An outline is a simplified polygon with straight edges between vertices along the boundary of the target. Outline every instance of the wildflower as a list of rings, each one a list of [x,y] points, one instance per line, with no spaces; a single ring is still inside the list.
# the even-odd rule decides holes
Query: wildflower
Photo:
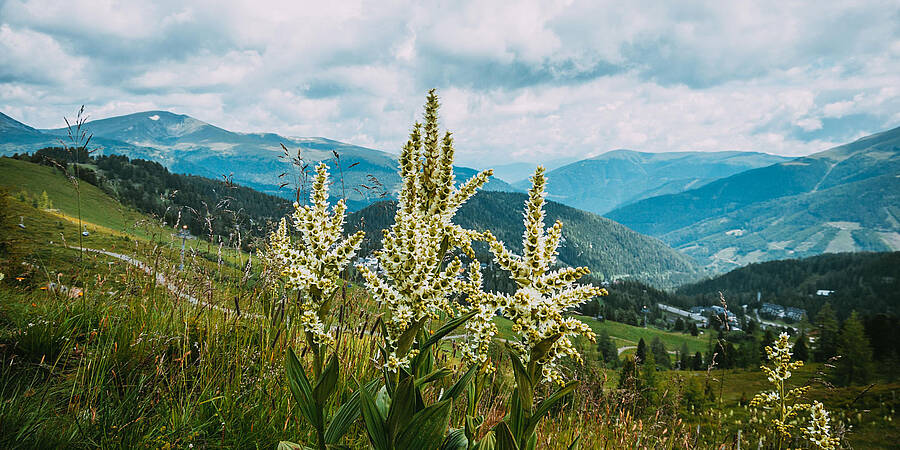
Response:
[[[387,365],[392,370],[409,363],[410,341],[399,342],[404,333],[415,333],[431,318],[437,318],[442,312],[453,316],[454,308],[449,300],[453,294],[471,290],[468,286],[480,285],[480,267],[476,262],[464,270],[469,276],[459,276],[464,266],[459,257],[454,257],[445,265],[445,257],[458,249],[474,258],[471,241],[481,235],[452,223],[457,210],[486,182],[491,174],[490,170],[479,173],[457,188],[453,171],[453,139],[448,131],[440,138],[438,123],[438,100],[433,90],[428,95],[425,114],[425,124],[416,123],[400,155],[399,162],[402,181],[393,225],[386,231],[382,240],[383,250],[375,254],[384,273],[380,275],[364,267],[361,271],[367,286],[378,304],[388,309],[384,319],[386,334]]]
[[[301,206],[295,202],[292,217],[292,226],[299,234],[298,242],[293,242],[288,232],[287,220],[283,218],[275,232],[270,236],[267,252],[269,264],[275,267],[283,281],[285,288],[298,292],[301,327],[321,346],[332,341],[320,316],[326,308],[322,308],[324,302],[330,301],[340,286],[340,274],[356,253],[364,235],[361,231],[343,239],[341,235],[346,211],[345,203],[341,199],[328,213],[328,170],[326,164],[320,163],[316,168],[309,205]]]
[[[465,357],[474,362],[485,362],[488,344],[497,331],[492,319],[495,311],[499,311],[513,322],[512,330],[520,335],[520,339],[509,344],[523,361],[532,361],[540,365],[542,379],[547,382],[561,382],[562,378],[556,363],[566,356],[581,362],[581,356],[574,347],[570,338],[581,333],[593,342],[594,334],[588,325],[573,317],[563,317],[563,313],[593,297],[605,295],[606,291],[590,285],[575,285],[576,281],[590,271],[584,267],[549,270],[555,262],[561,238],[562,223],[557,221],[545,231],[544,224],[544,167],[538,167],[533,177],[524,214],[523,255],[518,259],[498,240],[488,232],[486,237],[497,264],[510,273],[518,288],[512,295],[474,291],[469,293],[476,316],[465,325],[471,337],[469,346],[465,350]],[[553,342],[548,348],[535,353],[539,344]]]
[[[815,401],[810,409],[811,417],[809,426],[803,430],[803,433],[808,440],[819,448],[827,450],[834,449],[838,444],[838,440],[831,436],[830,421],[829,414],[822,403]]]
[[[806,386],[787,390],[786,382],[792,375],[791,371],[804,366],[802,361],[791,361],[792,353],[788,333],[781,333],[773,345],[765,347],[769,361],[773,362],[773,367],[763,366],[761,368],[767,376],[768,381],[775,386],[775,391],[759,393],[750,402],[751,407],[775,411],[775,417],[772,418],[772,422],[780,437],[789,438],[794,427],[791,423],[798,413],[809,408],[808,404],[792,402],[801,397],[810,389]]]
[[[791,361],[792,354],[790,350],[790,345],[787,333],[781,333],[773,346],[767,346],[765,350],[770,361],[774,363],[772,367],[762,367],[768,379],[775,387],[775,391],[759,393],[750,401],[750,406],[754,408],[758,407],[776,412],[771,422],[778,433],[776,439],[781,440],[791,438],[801,411],[809,410],[811,416],[809,425],[800,429],[802,435],[814,445],[822,449],[833,449],[838,445],[839,440],[831,436],[830,419],[827,411],[821,403],[815,400],[812,405],[796,402],[809,391],[809,385],[792,389],[787,389],[786,382],[791,376],[791,371],[804,366],[802,361]]]

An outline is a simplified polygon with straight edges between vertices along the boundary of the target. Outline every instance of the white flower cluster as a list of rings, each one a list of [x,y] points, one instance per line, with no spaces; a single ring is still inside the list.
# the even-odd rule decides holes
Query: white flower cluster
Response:
[[[770,420],[781,437],[789,438],[800,412],[807,410],[811,410],[813,420],[808,428],[802,429],[804,435],[821,448],[833,448],[838,442],[830,437],[830,430],[827,413],[821,403],[815,402],[811,408],[810,404],[797,402],[802,397],[809,391],[810,386],[804,386],[792,389],[787,389],[786,382],[792,375],[792,371],[804,366],[802,361],[791,361],[792,354],[789,339],[787,333],[781,333],[773,345],[765,348],[769,360],[773,363],[773,367],[762,366],[768,379],[775,387],[774,391],[758,393],[750,402],[750,407],[761,408],[774,412],[775,416]]]
[[[310,199],[311,205],[300,205],[295,202],[292,217],[292,226],[300,235],[296,241],[291,239],[286,219],[282,219],[276,231],[270,235],[267,252],[269,263],[274,265],[286,289],[298,291],[299,321],[304,331],[311,334],[319,345],[326,345],[332,340],[321,316],[327,308],[323,308],[323,304],[331,300],[340,286],[340,275],[357,251],[364,236],[363,231],[342,239],[342,234],[346,208],[343,200],[338,201],[329,215],[328,206],[328,169],[326,163],[320,163],[316,168]]]
[[[376,255],[384,272],[383,276],[365,268],[360,269],[370,291],[377,302],[388,310],[383,319],[387,329],[386,342],[389,354],[387,364],[391,371],[407,364],[416,351],[410,351],[411,338],[400,341],[402,337],[417,333],[428,318],[437,318],[439,312],[454,313],[450,299],[453,294],[467,292],[480,287],[480,268],[476,263],[469,266],[468,277],[462,277],[464,263],[456,256],[446,266],[442,264],[446,256],[459,249],[472,256],[471,240],[481,237],[478,233],[463,228],[450,222],[459,207],[473,195],[488,179],[492,171],[481,172],[458,188],[454,185],[452,136],[448,132],[440,139],[437,119],[438,101],[432,90],[426,103],[425,125],[416,124],[400,156],[400,172],[403,180],[393,226],[385,234],[382,241],[383,249]]]
[[[791,377],[792,373],[791,371],[803,366],[803,361],[791,361],[792,354],[789,341],[789,337],[787,333],[781,333],[775,343],[774,347],[766,346],[765,348],[769,361],[774,362],[774,368],[762,367],[770,382],[784,381]]]
[[[478,292],[471,293],[472,307],[478,313],[465,325],[470,335],[470,343],[465,353],[468,359],[475,363],[485,362],[488,344],[497,330],[492,320],[495,310],[514,322],[513,331],[519,334],[520,340],[509,343],[523,360],[540,364],[542,380],[549,382],[562,380],[557,361],[566,356],[581,362],[581,356],[572,344],[571,337],[581,333],[593,342],[594,333],[585,323],[573,317],[563,317],[565,311],[596,296],[606,295],[606,291],[590,285],[575,285],[578,279],[590,272],[586,267],[566,268],[550,271],[551,265],[555,263],[563,225],[558,221],[548,229],[544,229],[544,190],[546,182],[543,167],[538,167],[533,177],[524,215],[523,254],[521,258],[515,256],[498,240],[486,232],[486,237],[497,264],[510,273],[518,288],[513,295]],[[550,345],[535,352],[541,343]]]
[[[831,435],[831,431],[829,414],[822,403],[815,401],[810,408],[811,418],[809,426],[802,431],[808,440],[819,448],[825,450],[830,450],[836,448],[838,444],[838,440]]]

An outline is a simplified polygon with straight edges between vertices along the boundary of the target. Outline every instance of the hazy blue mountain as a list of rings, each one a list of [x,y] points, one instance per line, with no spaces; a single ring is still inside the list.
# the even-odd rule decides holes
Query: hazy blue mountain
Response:
[[[725,152],[683,152],[649,153],[626,150],[614,150],[589,159],[578,161],[549,171],[547,176],[551,181],[547,197],[561,203],[596,213],[603,214],[619,206],[657,195],[682,191],[703,185],[717,179],[755,168],[767,166],[775,163],[790,160],[785,157],[762,153],[729,151]],[[514,187],[527,188],[527,181],[514,183]]]
[[[516,162],[511,163],[495,165],[490,166],[494,171],[495,176],[512,184],[517,186],[520,190],[526,190],[531,184],[527,181],[533,174],[537,165],[536,163]],[[573,162],[578,158],[567,157],[565,158],[558,158],[540,163],[549,171]]]
[[[300,170],[289,163],[289,159],[300,155],[308,165],[308,170],[321,161],[328,163],[334,175],[344,182],[337,189],[344,190],[352,205],[362,205],[393,196],[399,182],[396,159],[394,154],[319,137],[286,137],[271,133],[239,133],[226,130],[188,116],[162,111],[147,111],[88,122],[85,127],[94,136],[92,143],[99,147],[98,153],[112,153],[159,162],[174,172],[198,175],[216,179],[227,177],[236,182],[266,193],[288,197],[293,196],[293,187],[301,183]],[[66,129],[36,130],[4,116],[11,124],[0,130],[0,153],[5,154],[35,150],[46,146],[59,145],[59,139],[66,136]],[[487,190],[515,190],[502,180],[493,179],[486,185]],[[456,170],[460,178],[473,175],[475,170],[461,167]],[[282,144],[288,149],[286,157]]]
[[[695,262],[669,247],[657,239],[636,233],[626,227],[597,215],[550,201],[546,204],[546,221],[548,225],[557,219],[563,222],[563,240],[559,250],[558,261],[564,265],[589,267],[593,272],[607,279],[632,278],[663,287],[671,287],[698,279],[704,275]],[[514,252],[521,252],[521,241],[524,228],[522,217],[526,195],[522,193],[496,192],[479,192],[458,211],[455,222],[467,228],[478,230],[490,230]],[[347,231],[366,230],[366,240],[363,245],[362,255],[380,247],[381,231],[392,225],[396,202],[378,202],[348,216],[346,227]]]
[[[830,252],[867,250],[880,251],[900,249],[900,127],[857,140],[857,141],[805,157],[743,172],[684,192],[645,199],[612,211],[606,216],[640,232],[657,236],[701,262],[718,270],[724,270],[754,262],[790,257],[801,257]]]
[[[4,135],[16,135],[16,134],[25,136],[32,135],[40,135],[41,133],[37,130],[18,121],[0,112],[0,132],[4,133]]]
[[[48,136],[33,128],[15,120],[0,112],[0,149],[4,154],[17,152],[21,149],[29,149],[34,145],[59,139],[55,137]]]

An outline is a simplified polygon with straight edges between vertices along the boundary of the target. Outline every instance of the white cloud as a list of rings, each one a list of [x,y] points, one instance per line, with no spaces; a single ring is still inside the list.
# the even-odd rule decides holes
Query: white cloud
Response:
[[[78,80],[89,58],[72,55],[52,36],[25,28],[12,27],[8,24],[0,24],[0,81],[6,80],[11,81],[28,80],[36,84],[51,84],[67,81]]]
[[[55,126],[84,102],[94,118],[157,109],[173,110],[237,131],[271,131],[289,135],[318,135],[397,152],[420,111],[427,88],[438,87],[443,103],[443,122],[454,131],[460,160],[469,164],[492,164],[517,159],[532,162],[566,156],[585,156],[620,147],[654,151],[742,149],[797,155],[820,150],[854,136],[900,125],[900,30],[896,26],[900,5],[892,1],[819,2],[813,11],[807,5],[781,1],[681,3],[637,2],[613,5],[587,1],[463,2],[270,2],[266,1],[126,2],[11,0],[0,4],[0,110],[41,128]]]
[[[262,61],[259,54],[253,51],[232,51],[222,55],[202,55],[183,62],[171,62],[152,69],[134,78],[132,84],[135,88],[146,89],[175,90],[183,90],[193,88],[206,88],[221,85],[227,87],[232,87],[239,84],[251,73],[262,68]]]
[[[825,117],[834,118],[840,118],[844,116],[854,109],[856,103],[855,99],[853,100],[848,100],[840,101],[828,104],[823,107],[823,112]]]
[[[813,131],[822,129],[823,125],[820,119],[814,118],[804,118],[794,123],[805,131]]]

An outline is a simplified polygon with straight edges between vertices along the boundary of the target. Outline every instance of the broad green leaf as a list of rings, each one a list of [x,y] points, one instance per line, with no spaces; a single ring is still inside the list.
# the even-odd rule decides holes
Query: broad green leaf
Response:
[[[382,367],[382,374],[385,381],[384,388],[389,396],[392,396],[395,387],[395,383],[394,378],[386,365]]]
[[[329,398],[334,391],[337,385],[338,377],[338,359],[336,354],[333,352],[313,391],[314,397],[319,407],[323,408],[327,399]]]
[[[435,344],[440,340],[475,315],[476,311],[472,311],[450,320],[434,333],[426,339],[421,348],[424,350]]]
[[[529,368],[529,372],[533,378],[535,375],[533,366],[539,361],[545,357],[554,343],[562,337],[562,334],[558,333],[544,339],[533,346],[531,351]]]
[[[471,379],[480,368],[481,366],[473,365],[451,388],[442,395],[441,400],[450,398],[454,400],[465,391],[464,390],[469,383]]]
[[[360,407],[370,441],[376,450],[391,450],[390,442],[385,423],[384,417],[375,404],[375,402],[368,390],[360,385],[359,390]]]
[[[316,405],[310,385],[302,366],[293,350],[289,348],[285,362],[285,366],[289,387],[303,415],[313,426],[318,427],[322,426],[322,410]]]
[[[383,386],[376,394],[374,398],[377,407],[383,418],[386,418],[392,401],[389,393],[387,389]]]
[[[501,421],[495,426],[494,431],[496,442],[496,450],[519,450],[519,447],[513,434],[505,421]]]
[[[442,368],[434,371],[418,379],[417,379],[415,383],[416,387],[421,387],[421,386],[443,378],[451,374],[453,371],[447,368]]]
[[[472,311],[450,320],[434,333],[427,338],[419,347],[420,353],[413,359],[412,363],[413,367],[417,367],[420,363],[421,359],[425,358],[424,354],[429,352],[429,348],[438,342],[444,337],[464,323],[469,319],[474,316],[476,312]]]
[[[466,387],[467,411],[475,411],[475,408],[478,403],[477,387],[478,383],[478,378],[481,378],[476,376],[476,382],[472,383],[469,383]]]
[[[496,450],[496,439],[495,434],[493,430],[490,430],[476,445],[474,450]]]
[[[424,317],[411,324],[409,328],[400,335],[397,340],[397,350],[398,358],[406,354],[410,349],[419,330],[425,323],[428,317]]]
[[[387,429],[392,437],[396,436],[402,430],[403,430],[417,412],[416,405],[416,390],[412,377],[406,377],[399,382],[391,402],[386,422]]]
[[[337,444],[346,433],[359,416],[360,412],[360,393],[357,389],[346,402],[344,402],[335,414],[325,432],[325,443],[330,445]],[[369,382],[364,388],[371,393],[377,385],[378,378]]]
[[[405,429],[401,431],[396,440],[396,450],[405,450],[434,449],[440,448],[441,444],[444,439],[444,434],[448,427],[452,404],[451,400],[444,400],[429,406],[416,414]]]
[[[578,381],[571,381],[542,402],[538,407],[528,422],[528,425],[526,429],[526,435],[533,433],[537,425],[543,417],[553,406],[555,404],[566,395],[574,391],[578,384]]]
[[[421,327],[419,330],[416,341],[419,345],[420,351],[413,360],[411,366],[417,378],[420,378],[433,371],[434,359],[433,352],[427,349],[422,350],[421,345],[425,340],[426,332],[425,327]]]
[[[521,407],[530,415],[533,408],[533,392],[534,388],[532,380],[517,354],[514,352],[510,352],[511,360]]]
[[[292,442],[286,441],[280,441],[277,447],[277,450],[304,450],[307,448],[300,445]]]
[[[466,450],[468,447],[468,440],[463,429],[455,429],[450,431],[450,432],[444,440],[439,450]]]
[[[537,436],[534,432],[527,437],[527,440],[524,447],[527,450],[535,450],[536,446],[537,438]]]
[[[515,437],[521,436],[528,423],[530,416],[525,412],[521,406],[517,389],[514,390],[510,398],[510,405],[508,414],[505,420],[507,426],[510,430],[511,434]]]

